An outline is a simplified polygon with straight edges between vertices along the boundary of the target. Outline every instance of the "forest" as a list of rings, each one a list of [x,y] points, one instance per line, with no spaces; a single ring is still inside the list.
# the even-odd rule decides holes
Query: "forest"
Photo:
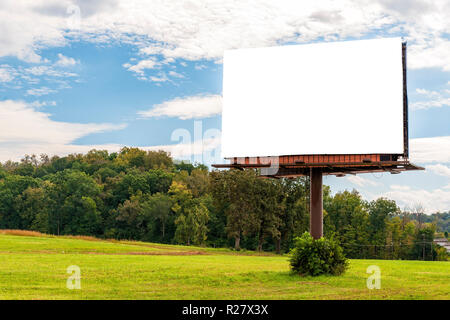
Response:
[[[0,229],[16,229],[33,230],[55,235],[87,235],[111,239],[126,239],[152,242],[217,247],[229,247],[239,250],[273,251],[277,253],[287,253],[292,248],[295,238],[309,229],[309,178],[302,177],[295,179],[266,179],[258,177],[258,172],[253,170],[210,170],[204,165],[174,161],[169,154],[163,151],[146,151],[136,148],[125,147],[116,153],[94,149],[85,154],[72,154],[64,157],[41,155],[26,156],[19,162],[6,161],[0,165]],[[406,259],[441,260],[446,258],[445,250],[432,242],[436,232],[449,232],[450,213],[440,213],[425,215],[423,209],[400,210],[395,201],[384,198],[368,201],[364,200],[356,190],[339,192],[333,195],[329,187],[324,185],[324,233],[326,237],[333,238],[342,246],[347,257],[353,258]]]

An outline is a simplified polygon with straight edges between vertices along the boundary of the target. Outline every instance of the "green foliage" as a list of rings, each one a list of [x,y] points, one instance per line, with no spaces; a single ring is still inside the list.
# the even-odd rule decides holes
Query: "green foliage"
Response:
[[[28,187],[24,192],[16,197],[15,202],[15,209],[19,214],[21,218],[21,229],[29,229],[44,232],[48,232],[48,223],[45,221],[48,220],[48,211],[45,202],[47,201],[45,189],[40,187]],[[36,217],[39,216],[39,219]]]
[[[414,238],[414,245],[411,251],[410,256],[411,259],[431,260],[435,260],[437,254],[435,250],[437,246],[433,244],[433,240],[435,231],[435,227],[433,225],[429,225],[421,228],[416,231]]]
[[[167,152],[161,151],[153,152],[155,151],[144,152],[146,151],[136,148],[123,147],[120,151],[118,155],[114,158],[114,162],[120,166],[126,168],[139,168],[149,170],[149,169],[166,168],[171,168],[173,165],[172,160]]]
[[[436,255],[436,259],[434,260],[441,261],[447,261],[449,256],[447,252],[446,248],[440,246],[436,246],[435,251]]]
[[[285,179],[261,179],[257,170],[227,170],[210,172],[206,166],[196,163],[175,163],[167,152],[161,151],[148,151],[125,147],[117,153],[94,149],[85,154],[72,154],[64,157],[41,155],[27,155],[19,162],[7,161],[0,165],[0,228],[32,230],[55,234],[89,235],[107,238],[142,240],[155,242],[192,244],[262,251],[288,252],[295,244],[295,237],[309,230],[309,178]],[[442,235],[450,224],[450,213],[437,213],[429,215],[400,212],[394,201],[382,198],[369,202],[363,200],[357,191],[345,191],[332,195],[330,188],[324,185],[324,231],[326,237],[332,237],[341,245],[346,256],[350,258],[407,259],[440,259],[442,250],[432,244],[434,231],[430,230],[423,241],[422,229],[433,228]]]
[[[199,204],[193,207],[189,213],[189,214],[193,215],[194,225],[194,244],[199,245],[204,245],[207,238],[207,234],[209,230],[207,226],[209,219],[209,212],[207,208],[203,203],[199,203]]]
[[[12,175],[8,175],[0,180],[0,228],[4,228],[19,229],[26,226],[21,217],[17,207],[16,199],[30,187],[34,188],[39,186],[40,181],[28,176]]]
[[[363,246],[369,245],[370,230],[369,213],[367,209],[367,205],[361,198],[360,194],[355,189],[352,192],[346,191],[338,193],[333,197],[328,196],[324,202],[324,207],[327,215],[324,219],[326,224],[325,229],[325,236],[329,237],[333,236],[338,242],[343,244],[343,247],[347,255],[352,258],[367,255],[367,248]]]
[[[52,233],[59,234],[94,235],[100,231],[101,216],[97,206],[101,202],[100,195],[102,187],[97,184],[94,179],[85,173],[71,169],[66,169],[49,177],[47,189],[48,196],[50,200],[48,204],[51,223],[49,227]]]
[[[396,214],[400,212],[400,211],[395,202],[395,201],[382,198],[373,201],[368,204],[369,217],[370,235],[371,244],[385,245],[385,243],[387,228],[387,222],[389,218]]]
[[[305,232],[302,236],[295,239],[295,246],[291,252],[290,264],[293,271],[301,275],[307,275],[316,276],[324,274],[337,275],[343,274],[348,267],[348,261],[345,257],[342,249],[334,240],[330,239],[322,238],[315,240],[309,233]]]
[[[188,209],[175,220],[175,223],[177,227],[175,233],[175,238],[178,243],[183,244],[189,245],[193,244],[198,245],[204,245],[207,238],[208,227],[207,226],[209,219],[209,212],[207,208],[204,204],[200,203]]]
[[[436,227],[436,231],[439,232],[446,232],[448,238],[448,233],[450,230],[450,212],[445,212],[441,213],[437,212],[439,213],[434,213],[430,215],[422,215],[421,219],[423,219],[423,222],[428,223],[433,223]],[[415,220],[419,220],[417,215],[411,215],[411,219]]]
[[[227,218],[227,225],[226,229],[229,237],[235,238],[235,249],[239,251],[241,237],[248,235],[255,231],[257,227],[258,220],[255,201],[258,195],[255,191],[255,187],[257,184],[257,172],[250,170],[245,171],[233,170],[228,171],[216,171],[211,173],[211,192],[217,204],[224,212]]]
[[[167,194],[161,193],[157,193],[149,197],[149,198],[143,205],[145,213],[149,215],[153,219],[157,221],[161,224],[161,239],[164,240],[165,236],[166,225],[170,220],[172,212],[171,209],[173,205],[173,200]]]
[[[302,178],[277,180],[281,185],[283,197],[282,203],[284,207],[283,213],[280,217],[281,221],[279,229],[280,233],[280,237],[275,237],[275,249],[278,254],[282,251],[288,252],[293,245],[294,241],[295,235],[302,234],[309,230],[309,179],[302,177]],[[329,186],[325,186],[324,193],[329,190]]]

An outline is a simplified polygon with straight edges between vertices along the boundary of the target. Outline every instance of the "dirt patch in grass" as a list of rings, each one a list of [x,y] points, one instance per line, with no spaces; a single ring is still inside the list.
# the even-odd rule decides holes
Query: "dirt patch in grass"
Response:
[[[40,250],[38,251],[24,251],[19,253],[22,254],[52,254],[65,253],[63,252],[58,251],[44,250]],[[7,251],[0,251],[0,254],[15,254],[15,252]]]
[[[316,285],[329,286],[330,284],[325,282],[313,281],[309,282],[297,282],[297,284],[302,285]]]
[[[173,246],[162,244],[153,244],[141,242],[130,240],[121,240],[109,239],[108,242],[112,242],[113,243],[129,245],[145,247],[153,248],[158,249],[166,249],[171,250],[178,249]],[[183,250],[184,248],[180,249],[177,250]],[[186,249],[186,250],[190,251],[187,249]]]
[[[157,256],[164,255],[178,256],[195,255],[208,255],[208,253],[199,251],[160,251],[158,252],[121,252],[113,253],[115,252],[110,253],[104,252],[83,252],[84,254],[105,255],[159,255]]]
[[[80,240],[93,241],[101,241],[99,242],[110,241],[107,239],[102,239],[91,236],[75,235],[62,235],[64,236],[59,236],[59,238],[76,239]]]
[[[209,253],[200,251],[158,251],[152,252],[154,251],[146,252],[102,252],[88,251],[90,252],[82,251],[73,252],[69,251],[68,252],[62,251],[38,250],[29,251],[21,252],[21,254],[78,254],[101,255],[141,255],[164,256],[178,256],[201,255],[209,255]],[[11,254],[11,252],[7,251],[0,251],[0,254]]]
[[[44,237],[48,235],[35,231],[24,230],[8,229],[2,229],[4,230],[0,230],[0,234],[8,235],[27,236],[40,237]]]

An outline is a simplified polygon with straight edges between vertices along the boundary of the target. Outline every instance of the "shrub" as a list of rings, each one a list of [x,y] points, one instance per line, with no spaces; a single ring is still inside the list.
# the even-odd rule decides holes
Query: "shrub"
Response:
[[[306,275],[317,276],[323,274],[339,275],[344,273],[348,266],[348,261],[344,255],[341,247],[336,242],[331,239],[321,238],[317,240],[313,239],[309,233],[306,232],[300,237],[295,238],[295,245],[291,252],[290,266],[293,271],[301,275]]]
[[[440,261],[447,261],[448,259],[448,254],[446,248],[445,248],[441,246],[435,245],[437,246],[433,246],[435,250],[435,256],[436,256],[435,260]]]

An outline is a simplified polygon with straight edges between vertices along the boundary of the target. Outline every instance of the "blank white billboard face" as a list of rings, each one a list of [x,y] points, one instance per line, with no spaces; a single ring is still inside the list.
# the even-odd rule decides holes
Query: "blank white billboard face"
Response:
[[[222,154],[223,158],[311,154],[403,154],[403,91],[402,42],[400,38],[365,40],[263,48],[230,50],[224,54],[222,133]]]

